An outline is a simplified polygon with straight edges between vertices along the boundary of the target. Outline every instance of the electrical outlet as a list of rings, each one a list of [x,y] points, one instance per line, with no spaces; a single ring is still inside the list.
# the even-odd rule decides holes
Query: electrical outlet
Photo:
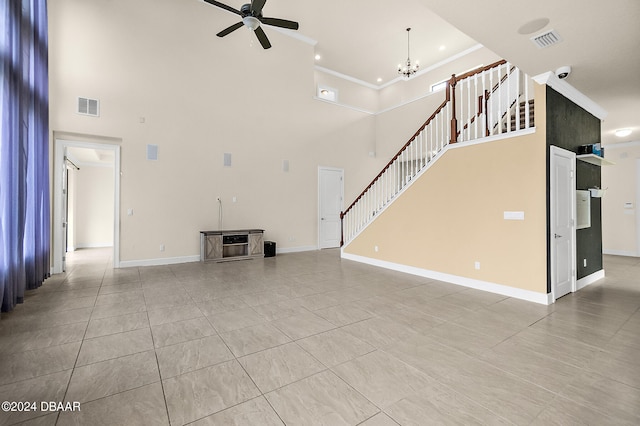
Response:
[[[476,270],[480,270],[480,262],[478,261],[476,261],[474,265],[474,266]]]
[[[165,246],[166,245],[162,244],[160,246],[160,252],[164,252],[165,250]]]
[[[377,246],[378,245],[374,246],[374,251],[377,252],[379,251],[379,247]]]
[[[583,260],[583,267],[587,267],[587,260],[585,257]]]

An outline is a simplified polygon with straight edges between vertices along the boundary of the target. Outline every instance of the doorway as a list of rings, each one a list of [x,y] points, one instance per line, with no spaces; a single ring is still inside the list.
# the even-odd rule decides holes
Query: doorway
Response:
[[[640,159],[636,159],[636,190],[635,203],[633,207],[635,209],[636,219],[636,256],[640,257],[640,211],[638,208],[638,203],[640,203]]]
[[[76,222],[81,223],[73,206],[68,205],[75,199],[74,185],[79,179],[69,178],[69,173],[83,173],[76,169],[96,169],[101,164],[109,169],[100,170],[100,175],[107,171],[106,184],[113,189],[113,198],[112,203],[107,203],[110,209],[108,221],[100,229],[106,229],[106,236],[98,237],[94,235],[88,240],[95,243],[83,243],[87,248],[112,243],[113,266],[117,269],[120,265],[120,252],[119,235],[120,219],[119,215],[120,183],[120,145],[72,141],[56,139],[54,149],[54,165],[53,188],[54,192],[53,209],[53,251],[52,274],[65,272],[65,262],[68,245],[76,246],[75,226],[69,227]],[[95,161],[86,160],[82,161],[77,159],[83,155],[95,156]],[[95,208],[95,201],[91,200],[87,205]],[[99,188],[94,188],[93,194],[99,193]],[[87,227],[92,233],[96,230]]]
[[[551,291],[553,301],[569,293],[576,291],[576,182],[575,178],[576,166],[576,158],[575,153],[551,145],[550,160],[550,249]]]
[[[319,167],[318,172],[319,192],[318,237],[318,245],[320,249],[340,247],[341,235],[341,221],[340,216],[343,206],[344,180],[344,173],[343,169],[330,168],[326,167]]]

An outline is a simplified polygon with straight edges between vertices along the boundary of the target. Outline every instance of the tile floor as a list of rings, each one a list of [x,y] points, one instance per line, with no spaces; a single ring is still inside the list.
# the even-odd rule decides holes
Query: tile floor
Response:
[[[40,401],[80,402],[80,412],[0,412],[0,424],[77,425],[358,425],[375,426],[445,424],[557,424],[640,425],[640,259],[605,256],[606,278],[548,307],[342,260],[337,250],[280,255],[274,258],[219,264],[189,264],[112,270],[109,250],[82,250],[69,255],[68,273],[52,277],[41,288],[28,294],[25,303],[0,319],[0,401]]]

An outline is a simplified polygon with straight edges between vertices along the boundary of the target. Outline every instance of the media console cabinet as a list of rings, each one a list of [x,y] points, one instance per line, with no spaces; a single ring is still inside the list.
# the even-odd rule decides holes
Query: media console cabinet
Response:
[[[222,262],[223,261],[240,260],[264,257],[264,241],[263,236],[264,230],[258,229],[248,229],[244,230],[200,231],[201,251],[201,262],[212,261]]]

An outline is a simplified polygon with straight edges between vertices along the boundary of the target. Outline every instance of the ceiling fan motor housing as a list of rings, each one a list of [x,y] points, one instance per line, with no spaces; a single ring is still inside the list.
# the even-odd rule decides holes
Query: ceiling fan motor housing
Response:
[[[251,9],[251,4],[245,4],[241,7],[240,11],[242,12],[243,16],[252,16]]]

